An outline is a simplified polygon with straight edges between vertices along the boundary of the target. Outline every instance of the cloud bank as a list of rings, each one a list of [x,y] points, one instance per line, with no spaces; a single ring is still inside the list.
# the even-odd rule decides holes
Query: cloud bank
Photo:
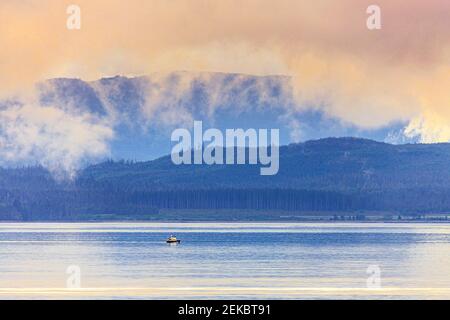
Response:
[[[382,12],[382,30],[371,31],[366,28],[366,8],[375,2],[364,0],[320,0],[316,1],[266,0],[249,0],[244,2],[236,0],[207,1],[203,0],[111,0],[105,1],[77,0],[70,3],[57,0],[3,0],[0,5],[0,95],[8,96],[32,86],[35,82],[54,77],[77,77],[91,80],[110,75],[132,75],[179,70],[232,72],[261,75],[278,74],[292,77],[293,93],[297,103],[291,105],[287,115],[309,108],[319,110],[350,125],[366,129],[374,129],[396,121],[404,121],[409,123],[402,133],[404,137],[415,137],[422,142],[450,141],[450,18],[450,2],[446,0],[376,0]],[[85,150],[105,150],[97,136],[108,137],[112,134],[103,124],[94,121],[86,115],[57,114],[31,105],[22,110],[67,122],[70,129],[55,128],[55,134],[70,140],[78,130],[92,133],[95,149],[87,142]],[[146,106],[148,115],[158,114],[169,123],[190,120],[188,113],[179,112],[175,118],[170,110],[174,101],[161,90],[150,93],[158,102]],[[69,4],[81,6],[82,30],[71,31],[66,28],[66,9]],[[28,148],[19,145],[17,154],[21,155]],[[298,134],[298,123],[292,123],[294,135]],[[2,119],[8,119],[19,120],[4,113]],[[51,148],[51,143],[35,142]],[[221,98],[219,91],[210,95]],[[184,90],[181,83],[176,90]]]

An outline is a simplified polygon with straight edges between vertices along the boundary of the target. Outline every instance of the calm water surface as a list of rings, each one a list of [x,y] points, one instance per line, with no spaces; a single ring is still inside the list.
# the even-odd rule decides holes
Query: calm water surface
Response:
[[[245,299],[382,298],[450,298],[450,224],[392,223],[164,223],[1,223],[0,228],[0,298],[51,298],[186,299],[218,298]],[[81,288],[67,288],[68,266],[78,266],[81,271]],[[379,289],[367,288],[368,266],[377,266],[381,272],[381,285]],[[164,240],[173,233],[183,242],[179,245],[167,245]]]

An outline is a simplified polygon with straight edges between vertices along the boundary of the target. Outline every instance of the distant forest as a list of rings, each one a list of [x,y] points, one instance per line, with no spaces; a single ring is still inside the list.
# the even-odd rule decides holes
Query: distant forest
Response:
[[[31,167],[11,169],[0,169],[0,219],[24,221],[51,220],[92,220],[113,218],[136,219],[165,219],[164,212],[177,212],[169,218],[183,219],[183,211],[196,210],[213,211],[227,209],[231,210],[261,212],[257,219],[265,219],[264,212],[270,211],[291,212],[295,214],[320,212],[341,213],[348,215],[360,216],[367,212],[390,212],[394,214],[450,213],[450,144],[422,145],[393,145],[355,138],[330,138],[282,147],[280,151],[280,172],[274,176],[259,176],[259,166],[243,165],[226,166],[188,165],[174,166],[168,157],[146,162],[109,161],[88,167],[81,171],[74,181],[57,181],[46,169],[39,167]],[[224,212],[223,220],[229,218]]]

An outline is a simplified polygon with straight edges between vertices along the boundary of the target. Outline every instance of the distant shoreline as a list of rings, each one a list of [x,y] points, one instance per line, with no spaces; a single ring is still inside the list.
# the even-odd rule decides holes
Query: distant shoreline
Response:
[[[353,222],[366,223],[375,223],[379,222],[388,223],[450,223],[450,213],[402,213],[396,212],[374,211],[343,212],[331,211],[310,211],[298,212],[274,210],[260,210],[224,209],[209,210],[201,209],[193,209],[191,210],[161,210],[154,212],[139,215],[110,213],[106,214],[82,214],[56,218],[38,219],[20,219],[23,217],[15,217],[15,219],[0,219],[0,223],[9,223],[14,222],[23,223],[27,222],[46,223],[54,222],[55,223],[103,223],[119,222],[148,223],[253,223],[315,223],[319,222],[328,223],[349,223]]]
[[[83,223],[144,223],[202,223],[208,224],[219,223],[262,223],[285,223],[287,224],[304,223],[345,224],[373,224],[377,223],[396,224],[418,224],[422,223],[433,224],[450,224],[450,220],[433,220],[429,219],[417,220],[381,220],[383,219],[375,220],[321,220],[317,219],[303,220],[130,220],[125,219],[121,220],[39,220],[29,221],[7,220],[0,220],[0,224],[18,224],[51,223],[66,223],[70,224]]]

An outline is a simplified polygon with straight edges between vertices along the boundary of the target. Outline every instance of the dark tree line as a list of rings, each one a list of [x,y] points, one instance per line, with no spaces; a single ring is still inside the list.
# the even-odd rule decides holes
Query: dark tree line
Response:
[[[429,192],[428,197],[423,197],[424,190],[407,190],[396,194],[378,193],[345,194],[336,192],[282,189],[254,189],[250,190],[228,189],[220,190],[186,190],[131,192],[92,190],[61,190],[26,192],[0,190],[0,215],[1,219],[22,220],[76,220],[88,217],[95,219],[96,215],[120,215],[138,218],[142,215],[156,215],[161,210],[186,210],[195,209],[208,210],[227,209],[273,211],[312,212],[342,212],[352,213],[368,210],[374,210],[398,212],[425,212],[431,208],[436,212],[444,212],[450,209],[450,193],[445,192],[437,193]],[[417,200],[418,194],[422,195],[419,202]]]

